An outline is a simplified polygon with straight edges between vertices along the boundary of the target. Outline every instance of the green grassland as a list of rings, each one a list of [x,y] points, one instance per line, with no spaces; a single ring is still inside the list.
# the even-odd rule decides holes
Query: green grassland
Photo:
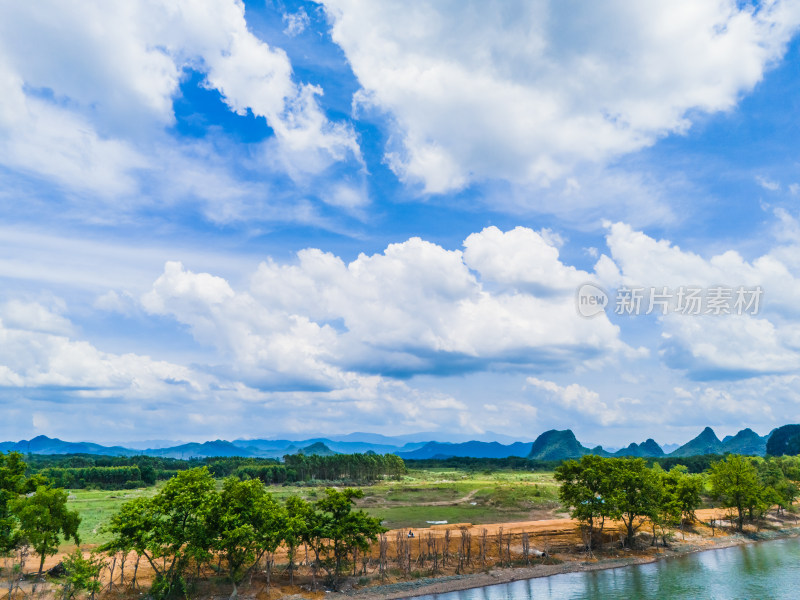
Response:
[[[365,495],[358,505],[372,515],[381,519],[387,528],[426,527],[426,521],[469,522],[475,524],[514,521],[549,517],[558,507],[558,487],[551,473],[514,471],[470,472],[452,469],[412,470],[399,481],[387,481],[363,487]],[[133,498],[154,495],[158,488],[152,487],[135,490],[113,491],[87,490],[69,490],[69,505],[81,515],[80,533],[82,544],[97,545],[107,540],[102,528],[122,503]],[[298,495],[312,501],[320,497],[324,486],[271,486],[274,497],[281,501],[292,495]]]
[[[385,526],[392,528],[415,527],[427,527],[426,521],[447,521],[451,523],[469,522],[475,524],[505,522],[549,517],[558,506],[558,486],[550,473],[505,472],[471,473],[455,470],[428,470],[424,471],[411,471],[402,481],[381,483],[365,490],[365,498],[359,503],[366,511],[382,520]]]
[[[101,528],[106,524],[122,503],[138,497],[155,495],[157,487],[118,491],[92,490],[69,490],[68,507],[77,511],[82,519],[78,532],[82,544],[99,545],[107,539]]]

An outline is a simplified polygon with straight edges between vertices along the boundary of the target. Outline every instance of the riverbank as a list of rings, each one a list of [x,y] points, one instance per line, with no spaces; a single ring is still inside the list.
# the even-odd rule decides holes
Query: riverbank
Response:
[[[666,548],[646,548],[635,550],[616,550],[609,553],[597,554],[591,559],[584,554],[557,553],[554,557],[559,564],[539,564],[529,567],[492,568],[484,572],[438,577],[428,577],[372,586],[326,595],[330,600],[343,600],[347,598],[357,598],[361,600],[389,600],[447,593],[523,580],[547,577],[563,574],[614,569],[666,560],[694,553],[718,550],[763,541],[794,537],[800,537],[800,527],[773,523],[771,527],[757,532],[733,533],[700,524],[686,535],[686,540],[675,540]]]
[[[572,519],[549,519],[534,521],[480,525],[460,524],[441,525],[411,530],[392,530],[385,537],[384,557],[381,561],[381,544],[375,544],[367,555],[360,557],[361,574],[342,580],[342,593],[324,592],[319,576],[315,587],[309,566],[309,556],[303,552],[298,557],[293,586],[289,583],[287,570],[281,566],[287,560],[283,548],[274,554],[273,575],[269,584],[261,571],[239,589],[239,598],[256,600],[299,599],[332,599],[387,600],[446,593],[562,574],[598,571],[651,563],[709,550],[715,550],[767,540],[800,536],[800,524],[793,513],[778,515],[773,513],[761,523],[760,530],[749,524],[744,534],[733,532],[727,512],[720,509],[697,510],[698,519],[683,532],[671,531],[668,546],[650,547],[652,538],[646,523],[640,532],[636,551],[621,548],[624,530],[619,523],[606,522],[604,548],[591,556],[581,550],[582,542],[579,524]],[[230,596],[229,584],[207,572],[194,597],[225,600]],[[153,575],[148,565],[140,561],[137,580],[146,588]],[[117,586],[114,592],[103,593],[105,598],[134,598],[138,592]],[[55,556],[46,560],[46,568],[55,565],[62,557]],[[111,573],[107,568],[100,578],[108,586]],[[133,566],[136,556],[128,556],[128,564]],[[379,574],[381,562],[384,566],[382,579]]]

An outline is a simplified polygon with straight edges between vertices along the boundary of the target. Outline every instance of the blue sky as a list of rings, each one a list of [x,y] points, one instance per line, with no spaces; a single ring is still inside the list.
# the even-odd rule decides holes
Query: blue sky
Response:
[[[760,433],[800,418],[800,250],[798,145],[800,3],[790,1],[649,3],[463,2],[248,2],[201,0],[193,2],[131,2],[118,8],[100,2],[19,4],[0,9],[0,204],[0,438],[13,440],[40,435],[105,442],[166,438],[192,440],[304,436],[368,431],[387,434],[424,431],[529,440],[548,428],[572,428],[585,443],[683,442],[708,424],[724,436],[749,425]],[[615,315],[615,293],[622,287],[762,289],[758,314],[680,315],[674,299],[666,315]],[[592,319],[579,315],[575,292],[588,281],[608,291],[611,307]]]

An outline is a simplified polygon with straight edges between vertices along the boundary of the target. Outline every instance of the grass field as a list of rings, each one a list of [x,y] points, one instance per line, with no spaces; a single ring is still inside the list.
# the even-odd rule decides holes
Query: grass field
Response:
[[[427,527],[427,521],[469,522],[474,524],[507,522],[549,517],[558,506],[558,487],[551,473],[508,471],[486,472],[468,472],[450,469],[412,470],[400,481],[389,481],[363,487],[365,498],[359,501],[359,506],[374,516],[380,518],[388,528]],[[112,491],[82,490],[70,490],[69,505],[81,515],[80,537],[83,544],[97,545],[107,540],[102,529],[122,503],[133,498],[154,495],[158,489],[153,487],[136,490]],[[299,495],[312,502],[322,494],[322,487],[300,486],[274,486],[270,490],[278,500],[284,500],[291,495]]]
[[[107,524],[110,518],[123,502],[142,496],[151,496],[156,493],[156,487],[134,490],[103,491],[95,490],[69,490],[69,508],[77,511],[82,519],[79,529],[79,535],[82,544],[96,545],[102,543],[107,539],[102,530],[103,525]]]
[[[424,471],[411,471],[401,482],[388,482],[365,488],[365,498],[358,504],[374,516],[380,518],[388,528],[427,527],[426,521],[447,521],[451,523],[469,522],[474,524],[503,522],[542,518],[558,507],[558,487],[551,473],[508,472],[472,473],[455,470],[428,470]]]

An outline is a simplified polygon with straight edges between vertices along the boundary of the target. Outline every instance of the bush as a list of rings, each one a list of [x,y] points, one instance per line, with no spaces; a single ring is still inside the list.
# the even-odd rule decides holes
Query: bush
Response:
[[[61,600],[72,600],[83,592],[89,593],[92,598],[102,589],[99,577],[103,566],[103,561],[93,553],[86,559],[79,548],[77,549],[63,561],[65,576],[61,590]]]

